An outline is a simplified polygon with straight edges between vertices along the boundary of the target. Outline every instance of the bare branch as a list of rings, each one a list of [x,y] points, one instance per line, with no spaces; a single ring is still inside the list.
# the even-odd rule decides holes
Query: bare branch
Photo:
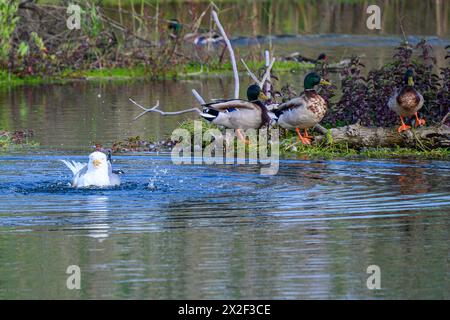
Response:
[[[272,58],[272,60],[265,73],[260,83],[259,84],[260,87],[262,87],[268,78],[269,78],[271,70],[274,64],[275,60],[275,58]]]
[[[241,61],[246,69],[248,74],[253,80],[254,81],[256,82],[254,83],[260,83],[259,79],[256,76],[249,68],[243,59],[241,57]]]
[[[399,16],[399,21],[400,27],[404,41],[405,44],[408,44],[407,36],[406,35],[404,28],[403,22],[405,18],[405,16]]]
[[[268,69],[268,79],[270,79],[270,68],[269,70],[270,62],[270,53],[267,49],[265,52],[265,65]],[[263,88],[264,91],[269,99],[271,98],[271,93],[270,95],[271,87],[270,80],[269,83],[265,84],[265,88]],[[263,81],[263,85],[264,87],[264,83]]]
[[[192,92],[197,101],[202,105],[206,104],[206,102],[195,89],[192,89]]]
[[[317,124],[312,128],[314,129],[318,132],[324,135],[326,135],[328,132],[328,130],[324,127],[319,124]]]
[[[149,112],[155,112],[160,114],[164,116],[169,115],[178,115],[190,112],[194,112],[201,113],[201,110],[197,108],[192,108],[175,112],[165,112],[158,109],[159,105],[159,99],[156,104],[156,105],[151,108],[146,108],[141,105],[135,101],[133,99],[129,98],[130,101],[137,106],[143,110],[145,111],[143,112],[134,118],[134,120],[136,120],[141,117],[145,114]]]
[[[272,60],[270,64],[269,64],[263,77],[261,81],[260,81],[248,67],[243,59],[241,59],[241,61],[246,69],[250,77],[262,88],[265,82],[269,79],[271,71],[271,70],[273,67],[275,60],[275,58],[272,58]]]
[[[234,52],[230,42],[221,24],[216,11],[213,10],[212,13],[213,18],[227,46],[228,50],[230,54],[231,63],[232,65],[235,83],[235,90],[234,97],[235,99],[239,99],[239,79],[236,61]]]
[[[450,112],[448,112],[441,121],[440,123],[441,125],[445,124],[445,123],[447,119],[450,115]]]

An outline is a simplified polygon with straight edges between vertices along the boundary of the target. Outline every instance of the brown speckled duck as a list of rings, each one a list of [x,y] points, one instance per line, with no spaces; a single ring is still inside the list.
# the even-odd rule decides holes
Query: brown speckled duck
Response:
[[[400,90],[396,90],[389,100],[388,105],[390,109],[394,111],[400,116],[401,126],[396,130],[400,133],[411,128],[411,126],[406,125],[404,122],[403,117],[409,117],[415,115],[416,119],[415,126],[425,125],[425,119],[419,119],[418,112],[422,107],[424,103],[424,99],[422,95],[414,88],[414,74],[413,70],[409,69],[405,72],[404,78],[405,84]]]
[[[304,144],[312,144],[310,139],[313,137],[308,134],[307,129],[312,128],[322,120],[327,110],[327,103],[316,91],[314,87],[319,84],[328,85],[331,83],[321,78],[317,73],[313,72],[308,74],[307,74],[304,80],[304,92],[298,97],[281,104],[273,111],[278,119],[278,124],[285,129],[295,129],[299,137],[300,141]],[[304,129],[304,136],[300,133],[300,129]]]

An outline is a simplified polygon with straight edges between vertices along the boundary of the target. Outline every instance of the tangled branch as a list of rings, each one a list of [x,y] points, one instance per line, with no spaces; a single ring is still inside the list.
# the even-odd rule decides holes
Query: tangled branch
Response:
[[[193,112],[201,113],[201,110],[197,108],[192,108],[174,112],[165,112],[161,110],[158,109],[159,105],[159,99],[156,104],[156,105],[151,108],[146,108],[141,105],[135,101],[133,99],[129,98],[130,101],[137,106],[143,110],[145,111],[143,112],[134,118],[134,121],[141,117],[147,113],[151,112],[155,112],[160,114],[164,116],[171,115],[178,115],[186,113]]]

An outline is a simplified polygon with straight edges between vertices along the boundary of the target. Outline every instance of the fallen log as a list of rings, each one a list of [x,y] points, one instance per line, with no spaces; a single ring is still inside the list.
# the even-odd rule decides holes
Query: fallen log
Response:
[[[450,127],[444,124],[432,126],[427,126],[405,131],[399,134],[395,128],[371,127],[366,127],[359,124],[355,124],[347,126],[328,130],[320,126],[315,129],[323,134],[315,138],[313,144],[318,145],[329,143],[333,143],[337,144],[344,143],[350,147],[358,149],[363,148],[385,147],[389,148],[398,146],[426,150],[440,147],[445,148],[450,148]]]

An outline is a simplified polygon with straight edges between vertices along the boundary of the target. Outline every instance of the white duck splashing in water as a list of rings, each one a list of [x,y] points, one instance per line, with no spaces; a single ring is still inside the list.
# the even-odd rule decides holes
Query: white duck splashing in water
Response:
[[[100,187],[106,187],[117,186],[121,183],[119,174],[113,173],[110,157],[107,157],[103,152],[95,151],[89,155],[89,160],[88,165],[73,161],[61,160],[72,172],[74,175],[72,186],[77,188],[93,186]]]

